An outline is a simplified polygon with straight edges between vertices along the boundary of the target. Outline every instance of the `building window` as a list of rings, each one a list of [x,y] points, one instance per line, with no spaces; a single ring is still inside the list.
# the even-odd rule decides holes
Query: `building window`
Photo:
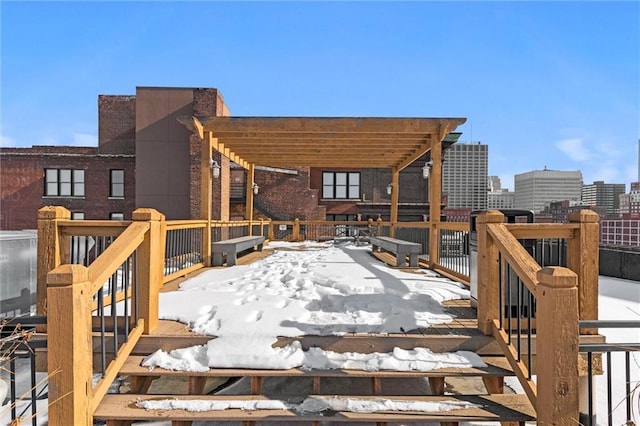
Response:
[[[120,212],[112,212],[114,213],[110,213],[109,218],[110,216],[110,220],[121,221],[125,220],[124,219],[124,214]]]
[[[110,171],[110,197],[119,198],[124,198],[124,170],[114,169]]]
[[[323,182],[322,199],[360,199],[360,172],[323,172]]]
[[[71,212],[71,219],[74,220],[84,220],[85,218],[84,212]]]
[[[45,196],[72,197],[84,197],[85,193],[84,188],[84,170],[72,169],[45,169]]]

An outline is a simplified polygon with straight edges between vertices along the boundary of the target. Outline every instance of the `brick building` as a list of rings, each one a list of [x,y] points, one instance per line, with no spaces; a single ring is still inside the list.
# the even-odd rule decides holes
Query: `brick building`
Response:
[[[36,146],[29,148],[0,148],[0,228],[5,229],[27,229],[37,227],[37,209],[47,205],[61,205],[67,207],[76,218],[130,220],[132,211],[137,207],[152,207],[164,213],[168,219],[200,219],[201,140],[177,120],[180,116],[227,116],[229,111],[220,92],[212,88],[175,88],[137,87],[135,96],[103,95],[98,96],[98,147]],[[276,219],[347,220],[378,218],[389,219],[391,199],[386,190],[391,180],[391,171],[386,169],[324,169],[304,167],[285,169],[266,167],[256,167],[255,181],[260,189],[253,204],[260,215]],[[246,180],[245,169],[234,167],[227,158],[215,151],[213,159],[221,165],[221,177],[213,180],[212,219],[242,219]],[[428,153],[400,172],[399,220],[426,220],[429,212],[427,181],[422,178],[422,167],[429,158]],[[459,133],[450,133],[442,144],[446,148],[458,140]]]
[[[135,187],[135,155],[126,153],[113,154],[94,147],[55,147],[35,146],[31,148],[1,148],[0,153],[1,185],[0,228],[13,230],[22,229],[34,229],[37,225],[37,209],[47,205],[61,205],[72,211],[72,218],[110,219],[117,220],[130,219],[135,203],[134,197]]]

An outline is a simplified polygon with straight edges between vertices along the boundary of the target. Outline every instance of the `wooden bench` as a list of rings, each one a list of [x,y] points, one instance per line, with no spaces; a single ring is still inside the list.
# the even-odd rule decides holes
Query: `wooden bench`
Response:
[[[245,236],[212,243],[212,266],[223,266],[223,254],[227,254],[227,266],[234,266],[237,261],[237,254],[245,250],[257,248],[258,251],[262,251],[263,244],[265,240],[265,236]]]
[[[384,236],[374,237],[373,236],[369,238],[374,252],[378,249],[382,249],[396,254],[396,267],[404,266],[405,262],[405,256],[408,254],[410,258],[409,266],[414,267],[418,267],[418,257],[422,250],[421,244],[406,241]]]

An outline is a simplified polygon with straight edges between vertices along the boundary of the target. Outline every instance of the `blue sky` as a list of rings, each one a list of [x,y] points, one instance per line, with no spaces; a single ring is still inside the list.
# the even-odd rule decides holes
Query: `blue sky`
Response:
[[[627,183],[637,180],[640,130],[640,2],[635,1],[363,2],[21,2],[2,0],[1,7],[1,146],[62,145],[97,145],[97,97],[101,94],[135,94],[135,86],[218,87],[234,115],[295,116],[467,117],[461,140],[489,144],[489,174],[501,176],[504,186],[512,188],[514,174],[545,168],[582,171],[585,182]]]

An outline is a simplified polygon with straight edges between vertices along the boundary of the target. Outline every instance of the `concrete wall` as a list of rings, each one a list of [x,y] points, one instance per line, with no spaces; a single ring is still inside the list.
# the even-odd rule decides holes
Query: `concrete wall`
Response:
[[[601,246],[599,253],[599,263],[600,275],[626,279],[640,281],[640,248],[607,246]]]

